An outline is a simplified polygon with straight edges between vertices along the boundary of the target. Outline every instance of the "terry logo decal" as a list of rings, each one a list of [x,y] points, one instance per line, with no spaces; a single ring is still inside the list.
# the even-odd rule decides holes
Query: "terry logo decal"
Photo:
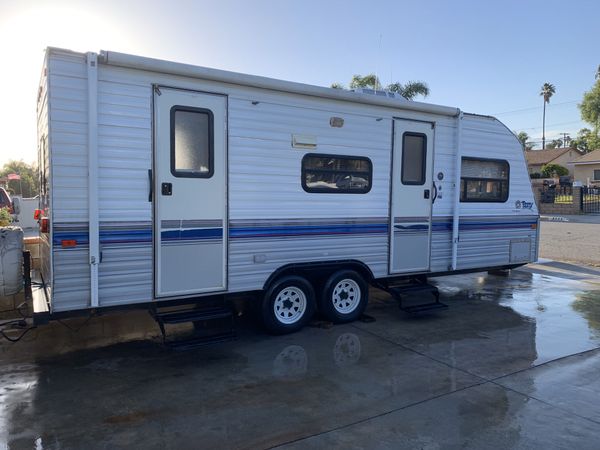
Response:
[[[527,209],[531,210],[533,205],[533,202],[530,202],[517,200],[515,203],[516,210],[517,209]]]

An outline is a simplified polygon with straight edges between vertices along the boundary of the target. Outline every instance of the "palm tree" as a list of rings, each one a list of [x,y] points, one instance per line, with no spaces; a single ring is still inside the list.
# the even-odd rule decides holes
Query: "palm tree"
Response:
[[[363,88],[370,88],[376,90],[382,90],[381,84],[378,78],[375,74],[368,74],[364,76],[354,74],[349,85],[350,89]]]
[[[555,92],[555,86],[550,83],[545,82],[542,88],[539,96],[543,96],[543,128],[542,145],[542,149],[545,149],[545,119],[546,103],[549,103],[550,99]]]
[[[413,100],[415,96],[422,95],[424,98],[428,96],[430,92],[428,85],[424,82],[420,81],[410,81],[403,84],[399,82],[392,83],[386,86],[384,90],[397,93],[408,100]],[[374,74],[361,75],[355,74],[352,78],[349,85],[349,89],[364,88],[370,88],[374,90],[383,90],[381,83],[377,76]],[[331,84],[331,88],[344,88],[342,84],[337,82]]]
[[[424,82],[418,81],[410,81],[404,84],[397,82],[391,84],[387,86],[387,90],[392,92],[396,92],[408,100],[413,100],[417,95],[421,95],[426,98],[430,92],[428,85]]]

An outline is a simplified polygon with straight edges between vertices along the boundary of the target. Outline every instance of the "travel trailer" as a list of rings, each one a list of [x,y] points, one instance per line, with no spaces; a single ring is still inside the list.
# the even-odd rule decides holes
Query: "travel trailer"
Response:
[[[70,314],[136,306],[154,308],[187,303],[197,307],[239,293],[256,302],[267,329],[278,334],[294,331],[306,324],[315,310],[333,322],[349,322],[361,316],[367,303],[369,283],[392,291],[410,281],[409,287],[426,287],[427,277],[515,267],[538,259],[538,216],[521,145],[510,130],[494,117],[463,113],[461,109],[405,100],[396,94],[382,91],[333,89],[106,51],[85,53],[49,48],[46,52],[38,95],[38,115],[40,186],[41,281],[44,287],[34,297],[34,314],[38,322]],[[169,318],[182,321],[183,313],[174,312]]]

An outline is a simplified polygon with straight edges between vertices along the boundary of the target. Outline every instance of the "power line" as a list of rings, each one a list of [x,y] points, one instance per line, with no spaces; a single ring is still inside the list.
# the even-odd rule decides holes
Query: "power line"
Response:
[[[543,108],[543,104],[542,106],[539,106],[526,108],[503,112],[492,114],[494,116],[523,112],[527,111],[536,110]],[[579,102],[581,100],[572,100],[563,102],[557,103],[550,104],[553,106],[557,106],[575,103]]]
[[[562,122],[564,123],[548,124],[547,123],[546,128],[551,127],[557,126],[566,125],[577,123],[583,123],[583,121],[581,120],[576,120],[578,121]],[[530,127],[528,128],[516,128],[520,131],[531,130],[539,130],[543,128],[541,127]]]

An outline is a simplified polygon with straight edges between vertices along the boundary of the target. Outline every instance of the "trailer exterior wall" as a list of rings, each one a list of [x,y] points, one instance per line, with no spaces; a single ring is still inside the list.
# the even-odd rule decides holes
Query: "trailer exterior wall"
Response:
[[[434,202],[431,255],[431,271],[447,271],[451,261],[451,241],[455,164],[456,120],[449,116],[334,100],[100,64],[98,71],[98,112],[99,202],[101,261],[99,268],[99,306],[114,306],[153,300],[152,203],[148,201],[149,188],[148,169],[152,169],[152,84],[158,84],[193,90],[227,94],[229,99],[229,293],[260,289],[273,271],[287,263],[352,259],[364,262],[376,277],[387,277],[390,157],[392,145],[392,122],[395,117],[435,122],[435,151],[433,173],[441,196]],[[90,307],[87,220],[87,89],[85,55],[57,50],[49,50],[52,155],[55,174],[54,191],[53,247],[55,282],[52,303],[53,312]],[[538,213],[534,209],[528,213],[509,207],[516,199],[533,200],[528,182],[513,185],[507,204],[462,204],[458,269],[510,264],[510,239],[529,239],[536,234],[529,224]],[[313,135],[318,143],[314,153],[367,156],[373,163],[373,185],[369,194],[309,194],[302,189],[300,181],[301,158],[310,151],[290,147],[292,133]],[[513,176],[526,175],[523,154],[513,151],[519,142],[497,120],[478,116],[465,116],[463,153],[481,156],[507,154]],[[345,118],[343,128],[331,128],[328,121],[333,115]],[[76,237],[78,246],[62,249],[61,240]],[[518,227],[513,219],[528,214]],[[471,217],[480,219],[477,226],[469,225]],[[532,244],[532,261],[535,257],[535,244]]]
[[[38,91],[37,106],[38,162],[40,189],[39,203],[38,208],[43,209],[45,214],[52,218],[51,196],[52,192],[52,166],[50,158],[50,147],[51,143],[49,129],[49,88],[48,65],[48,53],[44,59]],[[48,234],[40,234],[40,271],[49,293],[52,288],[52,269],[51,236]]]

